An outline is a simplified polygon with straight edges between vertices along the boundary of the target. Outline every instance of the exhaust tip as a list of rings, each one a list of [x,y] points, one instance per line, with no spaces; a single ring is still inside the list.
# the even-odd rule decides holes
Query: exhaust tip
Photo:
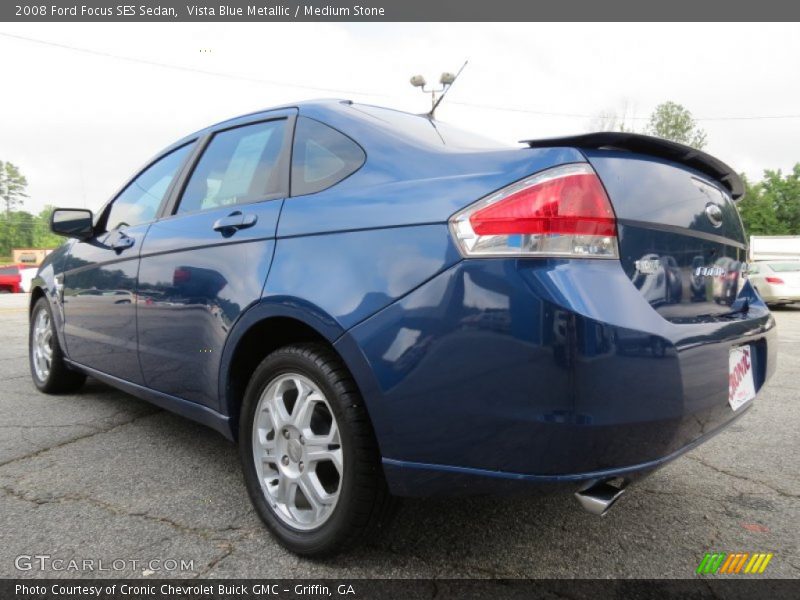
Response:
[[[614,481],[614,479],[595,483],[586,488],[575,493],[575,496],[583,508],[588,512],[595,515],[603,516],[622,495],[626,488],[624,483],[619,486],[612,485],[609,481]]]

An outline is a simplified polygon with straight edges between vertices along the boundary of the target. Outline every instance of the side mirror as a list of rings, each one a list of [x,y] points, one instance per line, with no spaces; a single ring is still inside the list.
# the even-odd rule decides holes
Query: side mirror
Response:
[[[94,233],[93,220],[93,216],[91,211],[87,209],[55,209],[51,215],[50,228],[53,233],[64,236],[81,240],[89,239]]]

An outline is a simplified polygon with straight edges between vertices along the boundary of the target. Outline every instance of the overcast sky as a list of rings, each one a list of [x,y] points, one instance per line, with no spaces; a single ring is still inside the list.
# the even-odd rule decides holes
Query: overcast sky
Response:
[[[598,112],[628,109],[629,123],[642,128],[655,105],[671,99],[689,108],[709,135],[707,150],[754,179],[765,169],[787,169],[800,160],[800,118],[730,119],[726,117],[770,117],[800,114],[800,77],[796,66],[800,50],[799,24],[326,24],[304,23],[266,24],[0,24],[0,33],[33,38],[56,45],[48,45],[0,35],[0,58],[4,83],[0,92],[0,159],[17,164],[28,178],[30,198],[24,207],[36,213],[44,204],[97,208],[149,157],[181,136],[225,118],[271,106],[314,97],[342,97],[421,113],[429,107],[429,100],[407,82],[417,72],[434,82],[442,71],[456,71],[467,58],[470,63],[438,112],[439,119],[505,141],[586,132]],[[72,46],[92,52],[75,51],[61,46]]]

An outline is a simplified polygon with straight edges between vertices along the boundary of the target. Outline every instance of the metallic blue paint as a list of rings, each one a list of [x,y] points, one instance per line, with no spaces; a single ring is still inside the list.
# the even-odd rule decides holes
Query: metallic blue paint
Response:
[[[258,301],[271,264],[275,244],[274,235],[282,200],[270,201],[166,218],[152,224],[143,247],[138,280],[138,313],[139,354],[146,385],[150,388],[219,410],[218,381],[222,351],[232,326],[250,306]],[[257,216],[256,224],[226,237],[213,230],[213,223],[234,211],[234,207],[244,214]]]
[[[279,239],[276,255],[264,295],[266,299],[275,296],[301,298],[333,318],[340,327],[346,330],[399,298],[461,258],[452,241],[446,224],[411,226]]]
[[[279,236],[284,237],[327,232],[446,222],[451,215],[472,202],[513,181],[523,178],[531,173],[564,163],[586,162],[582,155],[571,149],[494,151],[452,156],[442,150],[391,147],[393,151],[375,152],[367,146],[368,160],[359,171],[334,187],[314,195],[291,198],[286,201],[280,222]],[[407,164],[408,156],[420,155],[420,160]],[[373,167],[372,159],[386,161]],[[381,165],[398,165],[392,171]]]
[[[367,153],[366,163],[352,175],[323,192],[234,207],[257,218],[255,226],[225,237],[212,227],[229,209],[172,216],[177,196],[190,169],[186,165],[155,222],[135,232],[135,247],[118,255],[109,254],[107,233],[86,242],[70,242],[48,257],[33,285],[51,301],[60,339],[73,366],[140,397],[204,423],[234,439],[242,382],[232,385],[239,348],[250,332],[273,319],[304,326],[334,347],[354,376],[372,419],[392,490],[405,495],[494,491],[527,483],[576,482],[618,476],[633,479],[680,455],[739,417],[727,405],[728,351],[746,342],[754,348],[755,383],[759,389],[775,368],[775,323],[758,295],[737,273],[744,256],[742,227],[734,206],[708,177],[662,159],[612,150],[581,150],[570,147],[477,151],[428,144],[395,130],[345,102],[314,102],[245,116],[203,130],[176,143],[198,139],[198,150],[214,131],[278,116],[315,118],[355,139]],[[462,259],[452,242],[446,221],[452,214],[498,188],[551,166],[588,160],[601,176],[619,220],[620,260],[508,259]],[[708,193],[722,207],[724,224],[717,229],[702,219]],[[697,267],[723,266],[723,277],[697,278]],[[80,291],[101,290],[96,312]],[[641,270],[644,263],[656,265],[650,274]]]
[[[619,226],[620,258],[627,275],[656,311],[672,322],[685,322],[699,315],[721,314],[729,311],[739,285],[740,264],[746,260],[744,230],[733,202],[721,184],[692,169],[650,157],[615,151],[585,151],[588,159],[601,178],[613,203]],[[720,266],[727,272],[725,279],[698,277],[693,273],[698,266]],[[662,263],[657,272],[645,274],[637,270],[636,261],[655,257]],[[705,214],[705,207],[711,202],[722,210],[722,225],[715,228]]]
[[[89,241],[74,243],[63,264],[63,297],[65,351],[72,360],[89,365],[110,375],[138,384],[144,383],[137,355],[136,300],[136,286],[139,254],[148,226],[141,225],[125,229],[124,233],[117,231],[105,233]],[[116,250],[111,246],[121,237],[131,238],[134,244],[126,249]]]
[[[750,407],[745,407],[727,423],[705,434],[672,453],[654,460],[623,467],[586,472],[556,475],[537,475],[445,465],[437,465],[383,458],[384,470],[394,492],[403,496],[448,496],[485,493],[489,494],[516,493],[522,491],[573,491],[577,488],[583,488],[590,482],[599,482],[622,477],[629,483],[642,478],[710,439],[747,413]]]
[[[34,303],[43,295],[49,302],[56,332],[61,348],[66,348],[66,341],[64,337],[64,318],[62,296],[63,292],[62,277],[64,259],[68,256],[73,241],[71,239],[47,255],[40,265],[31,285],[31,297],[29,310],[32,310]]]
[[[465,260],[345,334],[362,350],[381,387],[367,401],[384,457],[396,461],[444,465],[540,476],[557,476],[627,467],[667,456],[735,416],[727,403],[728,351],[731,346],[752,341],[756,349],[756,386],[760,388],[767,376],[765,365],[774,365],[774,323],[764,303],[752,295],[748,317],[675,325],[660,317],[635,290],[616,261]]]

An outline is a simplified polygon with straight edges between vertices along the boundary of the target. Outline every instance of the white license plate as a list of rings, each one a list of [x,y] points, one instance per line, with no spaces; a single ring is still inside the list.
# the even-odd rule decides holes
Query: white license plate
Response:
[[[729,356],[729,396],[728,401],[732,409],[735,411],[748,402],[755,398],[756,394],[753,375],[752,356],[751,346],[742,346],[731,350]]]

